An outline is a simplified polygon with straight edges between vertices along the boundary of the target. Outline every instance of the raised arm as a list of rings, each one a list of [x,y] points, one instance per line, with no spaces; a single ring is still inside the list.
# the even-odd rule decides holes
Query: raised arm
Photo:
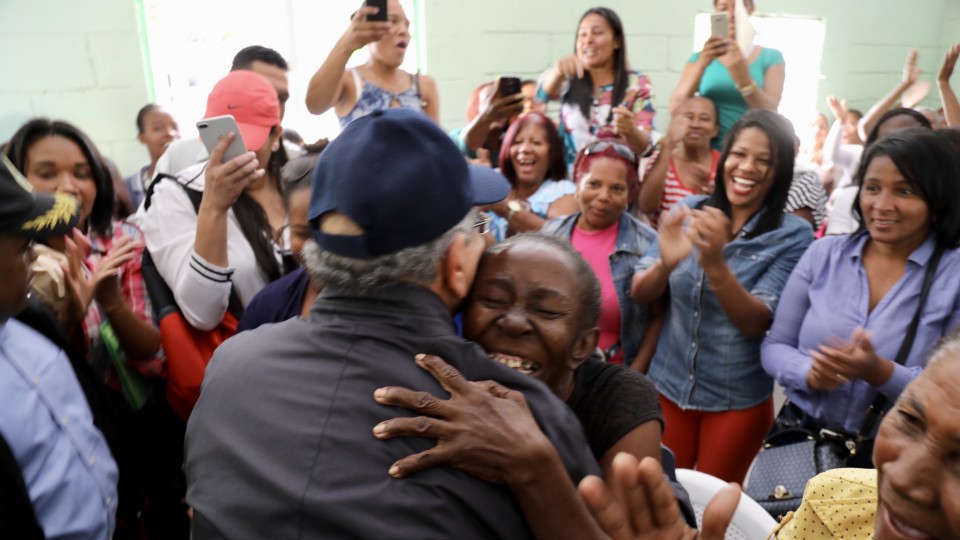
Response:
[[[323,63],[310,80],[306,95],[306,106],[311,113],[320,115],[340,103],[345,98],[344,91],[350,80],[349,76],[346,72],[346,65],[354,51],[387,35],[392,29],[392,22],[366,21],[366,15],[377,13],[378,7],[364,6],[355,13],[347,29],[337,42]]]
[[[749,65],[736,43],[731,41],[727,49],[728,51],[720,61],[726,65],[730,76],[750,109],[768,109],[776,112],[781,100],[785,81],[785,66],[782,62],[768,67],[764,74],[764,84],[761,88],[753,79],[749,70]]]
[[[572,77],[581,78],[584,76],[585,68],[579,59],[574,55],[570,55],[561,58],[551,67],[546,70],[540,77],[540,90],[550,99],[557,99],[565,80]]]
[[[944,112],[945,120],[948,127],[955,127],[960,126],[960,102],[957,97],[950,84],[950,79],[953,73],[955,65],[960,54],[960,42],[950,47],[947,52],[938,76],[938,87]]]
[[[880,117],[894,106],[907,89],[917,82],[921,71],[916,65],[918,54],[918,49],[911,49],[908,54],[903,69],[901,79],[881,100],[874,104],[859,122],[858,129],[861,139],[866,140],[868,135],[878,122]]]
[[[638,206],[641,211],[647,214],[657,214],[661,209],[661,204],[665,182],[674,148],[683,137],[683,124],[682,117],[679,110],[671,116],[671,122],[667,132],[659,143],[660,149],[645,172],[640,187],[638,198]]]
[[[676,115],[680,108],[688,98],[698,92],[703,74],[712,61],[726,53],[730,42],[719,37],[711,36],[705,43],[697,58],[686,63],[678,83],[669,100],[669,111],[671,116]]]

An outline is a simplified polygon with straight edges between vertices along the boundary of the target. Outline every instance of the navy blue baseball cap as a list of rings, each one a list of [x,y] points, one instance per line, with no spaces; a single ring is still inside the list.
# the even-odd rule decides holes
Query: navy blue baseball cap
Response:
[[[313,237],[322,249],[342,256],[359,259],[368,259],[391,254],[403,249],[424,244],[441,236],[461,221],[474,206],[502,201],[510,190],[507,180],[491,168],[468,164],[452,140],[423,113],[398,108],[375,112],[352,122],[325,148],[313,172],[312,191],[308,216]],[[319,217],[332,212],[347,216],[363,229],[361,235],[335,235],[319,231]]]

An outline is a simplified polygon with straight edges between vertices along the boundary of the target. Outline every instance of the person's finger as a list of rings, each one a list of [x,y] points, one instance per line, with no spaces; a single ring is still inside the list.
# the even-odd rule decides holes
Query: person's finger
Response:
[[[415,358],[417,365],[432,374],[434,377],[446,391],[452,394],[463,394],[469,392],[471,388],[470,384],[457,369],[447,363],[439,356],[422,354],[418,354]]]
[[[390,439],[409,436],[441,439],[449,434],[449,425],[443,420],[426,416],[416,417],[398,417],[386,420],[376,425],[373,429],[373,435],[379,439]]]
[[[578,79],[582,79],[585,73],[585,69],[583,64],[578,58],[574,58],[575,66],[576,71]]]
[[[394,406],[408,409],[417,413],[443,418],[445,410],[444,402],[426,391],[416,391],[401,387],[390,386],[377,389],[374,393],[374,398],[376,402],[382,405]]]
[[[651,501],[646,486],[639,478],[640,464],[634,455],[622,451],[614,457],[612,475],[609,482],[614,496],[626,510],[630,528],[634,533],[652,530],[655,523]]]
[[[702,529],[699,538],[703,540],[721,540],[725,538],[726,532],[737,508],[741,495],[741,488],[735,483],[730,483],[715,494],[708,504],[703,515]]]
[[[237,137],[237,133],[230,131],[220,138],[210,153],[209,162],[214,165],[217,165],[223,163],[223,158],[226,151],[232,141]]]
[[[638,479],[649,499],[647,503],[651,509],[652,527],[659,529],[664,529],[676,527],[682,523],[679,509],[674,492],[667,482],[659,461],[651,457],[646,457],[640,462],[638,472]]]
[[[413,455],[402,458],[394,463],[389,470],[388,474],[395,478],[404,478],[423,470],[438,466],[449,464],[453,458],[453,452],[445,447],[435,446],[435,447]]]
[[[606,534],[613,540],[633,540],[633,536],[625,510],[613,497],[608,487],[603,480],[596,476],[588,476],[579,483],[578,492],[597,523]]]
[[[255,172],[259,164],[255,152],[249,151],[224,162],[223,162],[218,172],[224,180],[231,181],[236,181]]]
[[[522,393],[508,388],[495,381],[486,380],[473,383],[478,386],[491,395],[498,398],[511,400],[519,403],[526,404],[526,399]]]

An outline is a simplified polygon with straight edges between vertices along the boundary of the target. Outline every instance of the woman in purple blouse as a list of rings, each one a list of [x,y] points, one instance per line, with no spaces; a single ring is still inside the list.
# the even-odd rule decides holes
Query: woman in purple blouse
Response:
[[[868,147],[857,172],[861,185],[853,211],[861,223],[858,232],[848,236],[829,237],[814,243],[797,265],[784,288],[771,330],[761,348],[763,368],[785,387],[788,398],[806,414],[831,428],[853,434],[860,430],[868,408],[880,391],[893,403],[905,386],[924,369],[927,356],[938,340],[960,324],[960,256],[956,247],[960,238],[960,183],[960,162],[955,151],[944,137],[927,129],[913,128],[891,134]],[[919,301],[927,265],[938,248],[943,251],[910,353],[902,366],[894,362]]]

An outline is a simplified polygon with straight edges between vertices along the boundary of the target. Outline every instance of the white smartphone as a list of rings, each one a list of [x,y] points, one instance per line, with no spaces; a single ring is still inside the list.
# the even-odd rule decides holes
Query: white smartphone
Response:
[[[729,13],[725,12],[720,12],[711,14],[711,37],[729,38]]]
[[[214,148],[220,139],[232,131],[236,136],[227,148],[223,158],[223,163],[247,152],[235,119],[232,115],[225,115],[210,118],[199,121],[196,125],[201,139],[206,147],[208,154],[212,154]]]

